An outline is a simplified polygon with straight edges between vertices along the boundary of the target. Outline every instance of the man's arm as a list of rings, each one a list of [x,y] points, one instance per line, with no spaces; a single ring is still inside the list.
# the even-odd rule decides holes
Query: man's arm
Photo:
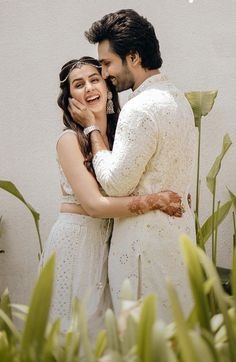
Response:
[[[144,172],[148,162],[151,158],[157,147],[158,133],[157,125],[150,115],[142,109],[134,109],[126,105],[121,112],[118,123],[112,152],[108,151],[99,132],[95,131],[91,132],[90,137],[92,147],[92,151],[94,155],[93,164],[98,181],[108,195],[115,196],[121,196],[131,194],[139,182]],[[85,127],[96,124],[95,120],[89,115],[87,110],[76,110],[72,116],[76,118]]]
[[[103,149],[99,149],[100,145],[97,132],[91,133],[91,140],[94,153],[93,164],[98,181],[101,185],[108,195],[117,196],[122,196],[132,193],[139,182],[145,170],[147,165],[157,148],[158,134],[157,126],[153,119],[145,111],[124,109],[122,110],[117,127],[112,153]]]

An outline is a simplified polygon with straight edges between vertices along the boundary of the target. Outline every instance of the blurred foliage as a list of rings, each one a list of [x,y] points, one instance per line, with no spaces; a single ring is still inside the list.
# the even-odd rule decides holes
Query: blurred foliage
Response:
[[[233,294],[230,298],[222,288],[221,283],[214,265],[201,248],[194,245],[187,236],[181,235],[181,246],[189,278],[191,290],[193,297],[193,309],[190,316],[185,317],[174,286],[169,280],[168,285],[169,298],[173,312],[173,323],[167,324],[157,318],[156,308],[158,296],[148,295],[141,302],[130,299],[132,292],[128,281],[125,281],[122,292],[121,311],[117,318],[109,308],[105,316],[105,328],[99,332],[95,344],[90,341],[84,305],[75,298],[70,327],[66,333],[62,333],[60,329],[60,320],[49,321],[49,309],[51,304],[55,256],[51,257],[42,270],[34,289],[29,308],[18,305],[11,305],[8,290],[3,293],[0,304],[0,361],[9,362],[78,362],[82,361],[91,362],[199,362],[205,361],[236,362],[236,315],[235,311],[236,295],[236,253],[234,256],[232,278],[234,282]],[[210,292],[214,295],[217,305],[218,313],[212,316],[209,298]],[[24,321],[22,330],[18,329],[13,321],[13,316],[17,317]]]

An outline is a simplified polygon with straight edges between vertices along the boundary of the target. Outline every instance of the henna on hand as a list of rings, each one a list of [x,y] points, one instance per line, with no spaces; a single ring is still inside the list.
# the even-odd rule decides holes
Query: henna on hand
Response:
[[[145,203],[140,196],[135,196],[137,197],[132,197],[131,201],[128,204],[128,210],[132,213],[137,215],[144,214],[145,204]]]
[[[181,197],[177,193],[170,191],[163,191],[161,192],[152,194],[144,196],[136,196],[129,202],[128,207],[129,211],[134,214],[139,215],[145,213],[143,212],[158,210],[164,212],[170,216],[181,217],[184,211],[183,207],[181,204]]]
[[[167,191],[163,191],[159,193],[159,205],[160,205],[159,209],[164,212],[168,214],[170,216],[180,217],[183,215],[184,209],[182,205],[182,200],[180,196],[176,193],[168,190]]]

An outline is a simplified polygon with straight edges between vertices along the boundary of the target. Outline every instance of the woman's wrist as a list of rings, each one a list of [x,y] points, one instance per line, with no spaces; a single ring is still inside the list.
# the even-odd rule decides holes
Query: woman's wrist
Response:
[[[84,128],[83,132],[87,137],[91,132],[95,131],[99,131],[101,134],[100,128],[96,125],[93,125],[89,126],[85,128]]]

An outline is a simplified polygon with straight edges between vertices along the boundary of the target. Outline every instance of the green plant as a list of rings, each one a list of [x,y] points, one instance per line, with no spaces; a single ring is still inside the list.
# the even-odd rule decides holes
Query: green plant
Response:
[[[2,216],[0,216],[0,239],[2,235]],[[4,253],[5,251],[2,249],[0,249],[0,253]]]
[[[199,208],[200,202],[200,174],[201,150],[202,117],[207,116],[211,110],[214,104],[217,95],[217,91],[210,91],[206,92],[194,92],[186,93],[185,95],[191,106],[194,114],[195,124],[198,130],[198,145],[197,168],[196,193],[195,220],[196,237],[197,243],[204,251],[205,249],[205,243],[211,236],[212,254],[212,260],[216,266],[217,246],[218,227],[223,221],[229,212],[232,205],[232,200],[228,200],[222,206],[220,201],[217,202],[217,210],[216,207],[216,194],[217,176],[220,170],[222,161],[225,155],[232,143],[228,133],[224,137],[221,153],[216,158],[206,178],[208,188],[212,194],[212,207],[211,214],[205,221],[201,227],[200,222]]]
[[[87,323],[83,304],[75,298],[71,326],[65,334],[61,333],[59,320],[52,322],[48,321],[50,303],[52,296],[53,273],[55,261],[54,256],[48,261],[40,275],[33,292],[29,308],[19,305],[10,305],[9,295],[7,291],[2,295],[0,305],[0,361],[9,362],[82,362],[170,362],[202,362],[203,358],[207,362],[232,362],[236,360],[236,252],[234,255],[232,273],[233,297],[226,296],[213,263],[200,248],[194,245],[186,236],[181,236],[181,245],[188,273],[194,302],[193,310],[189,318],[185,318],[175,289],[170,280],[168,284],[169,297],[173,313],[173,322],[168,325],[156,318],[156,296],[152,295],[145,297],[143,301],[133,301],[129,281],[125,281],[122,292],[121,313],[117,318],[111,310],[106,311],[105,322],[106,328],[98,333],[95,345],[89,340]],[[208,297],[209,293],[213,293],[219,310],[217,315],[211,316]],[[13,316],[23,319],[23,329],[19,330],[13,322]]]
[[[31,213],[34,220],[35,225],[37,232],[38,239],[39,243],[39,250],[38,257],[40,257],[40,255],[42,252],[42,245],[40,233],[39,228],[39,220],[40,216],[38,212],[34,210],[34,208],[26,201],[22,195],[18,190],[15,185],[11,182],[6,180],[0,180],[0,188],[1,188],[8,192],[17,198],[22,202],[23,202],[25,206],[29,209],[30,213]]]
[[[200,183],[200,173],[201,151],[201,129],[202,117],[205,117],[211,110],[213,106],[218,92],[216,91],[211,91],[207,92],[192,92],[184,93],[189,102],[192,108],[194,116],[195,123],[195,127],[197,127],[198,131],[198,142],[197,165],[197,169],[196,192],[195,213],[196,221],[196,232],[198,236],[198,228],[199,212],[200,190],[199,191]],[[198,246],[200,244],[197,237]]]

